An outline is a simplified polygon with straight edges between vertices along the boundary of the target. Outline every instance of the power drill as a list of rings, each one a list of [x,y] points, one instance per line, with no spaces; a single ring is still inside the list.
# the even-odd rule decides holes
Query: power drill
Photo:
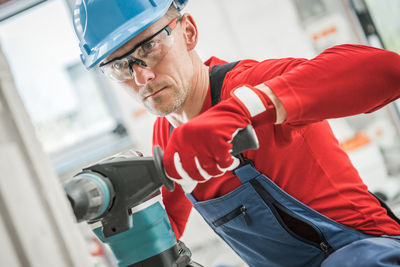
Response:
[[[136,152],[130,151],[105,159],[86,168],[64,183],[64,188],[78,222],[86,221],[92,228],[94,233],[103,243],[108,244],[116,258],[118,266],[141,267],[202,267],[191,260],[191,252],[181,241],[177,241],[162,203],[160,188],[164,185],[168,191],[174,191],[174,183],[165,174],[162,162],[163,152],[159,146],[155,146],[153,150],[153,157],[143,157]],[[240,130],[232,141],[232,155],[239,155],[245,150],[258,148],[258,141],[252,126],[248,125],[245,129]]]

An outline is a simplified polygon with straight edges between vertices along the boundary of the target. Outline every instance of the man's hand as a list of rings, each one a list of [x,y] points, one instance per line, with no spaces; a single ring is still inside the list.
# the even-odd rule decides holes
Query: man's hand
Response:
[[[277,120],[274,106],[266,95],[262,91],[247,85],[232,90],[232,97],[223,101],[186,123],[174,129],[169,142],[164,152],[163,161],[166,173],[170,178],[180,184],[185,192],[189,193],[193,191],[198,182],[204,182],[213,177],[217,177],[222,175],[226,172],[234,169],[239,166],[240,161],[231,154],[232,148],[231,142],[239,130],[243,129],[255,119],[273,123]]]

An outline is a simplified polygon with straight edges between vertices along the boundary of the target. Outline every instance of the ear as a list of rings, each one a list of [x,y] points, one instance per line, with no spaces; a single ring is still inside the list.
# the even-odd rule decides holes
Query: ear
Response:
[[[181,21],[185,40],[188,51],[193,50],[197,44],[198,38],[198,32],[196,24],[194,21],[193,17],[189,14],[186,13],[182,16]]]

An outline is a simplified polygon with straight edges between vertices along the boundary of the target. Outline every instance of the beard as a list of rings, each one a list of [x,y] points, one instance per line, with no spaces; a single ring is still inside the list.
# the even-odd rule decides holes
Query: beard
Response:
[[[145,108],[151,113],[157,116],[162,117],[166,116],[178,110],[182,107],[185,102],[188,92],[188,90],[183,88],[169,87],[162,90],[169,90],[166,92],[162,92],[162,94],[152,97],[153,98],[146,99],[142,102]]]

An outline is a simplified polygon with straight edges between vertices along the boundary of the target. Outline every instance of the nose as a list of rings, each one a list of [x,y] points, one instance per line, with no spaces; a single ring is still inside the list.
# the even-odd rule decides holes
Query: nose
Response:
[[[145,85],[150,81],[155,78],[155,75],[151,68],[147,67],[146,67],[137,66],[133,67],[133,75],[135,79],[136,84],[139,85]]]

